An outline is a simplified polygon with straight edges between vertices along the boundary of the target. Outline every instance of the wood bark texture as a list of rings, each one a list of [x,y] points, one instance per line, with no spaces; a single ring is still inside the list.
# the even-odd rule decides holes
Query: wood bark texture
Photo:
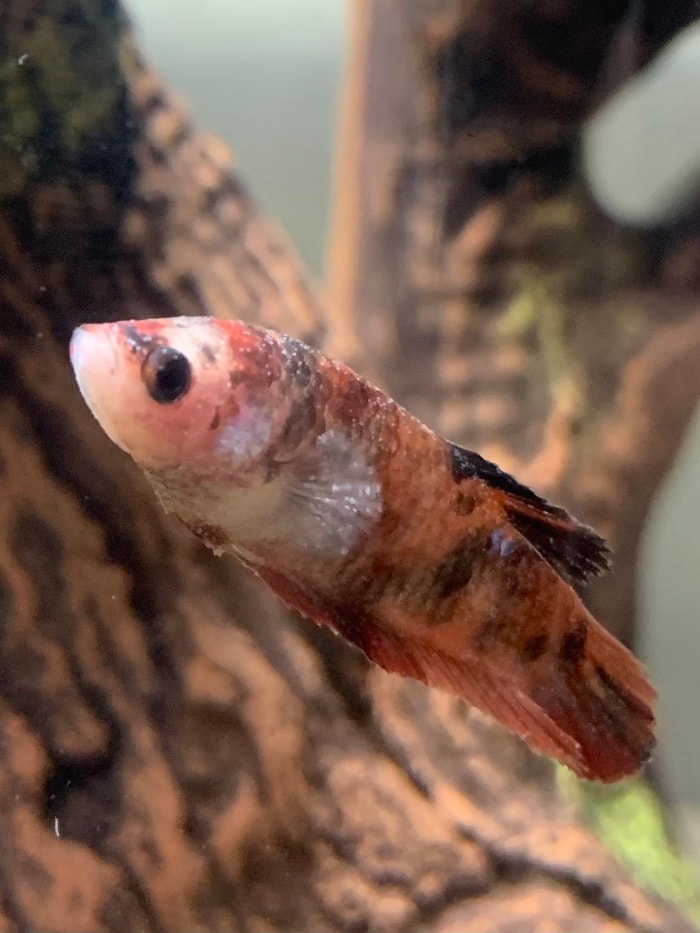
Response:
[[[290,617],[239,566],[205,553],[163,515],[132,463],[109,443],[79,398],[65,351],[71,329],[80,322],[143,316],[209,313],[263,322],[319,344],[337,319],[325,316],[289,243],[256,209],[218,141],[199,134],[139,55],[119,6],[111,0],[3,0],[0,4],[0,672],[0,929],[9,931],[524,930],[655,931],[690,928],[674,909],[640,892],[613,859],[556,797],[549,766],[452,698],[370,670],[356,652],[307,622]],[[407,339],[419,322],[404,296],[394,304],[368,304],[367,321],[403,335],[398,345],[412,368],[423,338]],[[479,329],[479,312],[464,313],[465,284],[453,286],[461,296],[430,318],[430,327],[454,328],[455,359],[463,348],[461,326]],[[461,27],[459,17],[438,22],[443,32],[411,32],[439,44]],[[676,313],[666,345],[671,350],[692,318]],[[547,449],[543,426],[522,449]],[[383,350],[376,365],[398,386]],[[473,6],[484,23],[495,12],[484,2]],[[497,353],[486,326],[483,353]],[[452,256],[453,274],[466,275],[464,262]],[[660,371],[638,364],[638,379]],[[352,356],[350,312],[345,353]],[[469,243],[468,225],[453,242]],[[452,409],[439,397],[446,425]],[[405,400],[420,401],[403,383]],[[404,12],[391,4],[397,26]],[[490,207],[498,228],[501,207]],[[414,17],[422,4],[405,4]]]

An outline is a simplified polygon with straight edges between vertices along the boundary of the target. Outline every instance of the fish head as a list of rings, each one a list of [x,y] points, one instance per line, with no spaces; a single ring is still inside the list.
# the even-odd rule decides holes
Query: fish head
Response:
[[[262,458],[284,415],[272,405],[270,387],[280,376],[281,364],[272,335],[239,322],[208,318],[182,317],[83,325],[75,330],[70,345],[71,361],[81,393],[98,422],[110,438],[146,471],[186,470],[206,478],[217,471],[243,483],[262,472]]]

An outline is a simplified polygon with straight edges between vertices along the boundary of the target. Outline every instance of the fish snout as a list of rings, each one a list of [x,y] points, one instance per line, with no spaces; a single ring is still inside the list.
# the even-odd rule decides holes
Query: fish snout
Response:
[[[117,357],[115,348],[109,334],[103,325],[93,324],[88,324],[77,327],[72,336],[69,347],[70,359],[81,393],[85,396],[94,380],[99,380],[107,375],[114,376],[117,369]]]
[[[114,343],[110,325],[88,324],[77,327],[72,336],[69,347],[70,360],[80,392],[91,411],[110,436],[109,417],[116,398],[119,394],[120,376],[117,349]]]

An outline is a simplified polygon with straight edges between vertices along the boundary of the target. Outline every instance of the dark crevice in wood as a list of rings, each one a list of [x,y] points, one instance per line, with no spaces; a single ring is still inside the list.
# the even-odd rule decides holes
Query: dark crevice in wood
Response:
[[[300,617],[297,624],[299,634],[317,653],[323,666],[328,685],[339,698],[346,716],[360,731],[378,756],[383,756],[401,770],[423,797],[430,798],[430,788],[413,764],[410,757],[400,745],[391,743],[374,718],[372,697],[367,687],[366,678],[369,662],[359,650],[339,643],[338,636]]]
[[[550,863],[532,859],[526,854],[513,854],[494,844],[477,833],[461,828],[460,833],[464,838],[476,843],[487,853],[492,863],[495,874],[508,883],[520,883],[532,879],[548,879],[568,889],[579,902],[589,905],[614,920],[627,924],[643,933],[651,931],[653,927],[638,926],[638,920],[630,914],[628,907],[620,900],[612,895],[605,885],[603,881],[586,879],[574,871],[562,869]],[[692,927],[686,924],[682,929],[690,931]]]

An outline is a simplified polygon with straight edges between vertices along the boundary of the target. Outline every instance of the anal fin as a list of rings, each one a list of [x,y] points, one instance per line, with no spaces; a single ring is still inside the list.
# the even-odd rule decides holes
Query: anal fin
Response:
[[[409,641],[379,627],[336,626],[343,635],[360,646],[369,658],[384,669],[454,693],[496,719],[527,742],[534,750],[557,759],[583,778],[611,782],[633,774],[649,759],[655,745],[652,704],[656,695],[635,658],[591,620],[601,636],[601,652],[596,660],[595,636],[590,639],[593,654],[588,671],[571,671],[546,661],[538,671],[530,671],[515,665],[503,672],[483,657],[463,655],[458,658],[434,646]]]
[[[492,716],[523,739],[535,750],[561,761],[582,778],[611,782],[633,774],[648,760],[655,745],[653,703],[656,695],[640,663],[580,606],[580,618],[571,620],[572,629],[585,623],[587,638],[578,658],[547,652],[533,662],[513,654],[496,656],[468,650],[463,626],[458,620],[435,629],[426,627],[424,637],[416,635],[415,625],[407,624],[404,635],[399,628],[376,616],[365,604],[340,604],[264,565],[253,568],[286,604],[319,623],[326,624],[364,652],[370,660],[385,670],[453,693]]]

